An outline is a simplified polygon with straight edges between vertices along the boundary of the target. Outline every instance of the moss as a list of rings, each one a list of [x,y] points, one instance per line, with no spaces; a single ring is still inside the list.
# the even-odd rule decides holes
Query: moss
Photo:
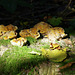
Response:
[[[26,38],[30,44],[36,43],[38,41],[34,38],[30,37],[26,37]]]
[[[10,40],[2,40],[4,39],[0,40],[0,46],[2,45],[6,45],[5,46],[9,44],[10,44]]]
[[[20,72],[22,68],[27,69],[30,68],[31,65],[34,65],[40,62],[45,60],[44,59],[43,56],[39,56],[39,55],[33,55],[28,53],[28,52],[35,51],[37,52],[37,50],[36,49],[27,48],[27,46],[23,46],[23,47],[17,47],[17,46],[14,46],[12,47],[12,50],[8,50],[3,54],[3,56],[1,57],[1,60],[0,60],[0,66],[3,66],[3,67],[0,67],[0,69],[3,69],[0,71],[2,73],[4,72],[5,75],[9,74],[10,75],[11,74],[11,75],[14,75]],[[2,59],[4,59],[2,60]],[[3,60],[5,60],[3,61]]]

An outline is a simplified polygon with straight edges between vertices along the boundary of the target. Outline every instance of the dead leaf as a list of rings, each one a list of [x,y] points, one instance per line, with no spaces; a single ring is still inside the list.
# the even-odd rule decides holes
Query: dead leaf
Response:
[[[68,63],[65,65],[59,68],[60,70],[63,69],[70,67],[71,67],[73,63],[75,63],[75,62],[69,62],[71,63]]]

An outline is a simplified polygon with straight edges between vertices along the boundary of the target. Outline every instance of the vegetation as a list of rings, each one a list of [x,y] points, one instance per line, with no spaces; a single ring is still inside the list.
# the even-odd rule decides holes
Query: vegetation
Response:
[[[1,45],[5,45],[5,46],[9,44],[10,44],[10,40],[0,40],[0,47]]]
[[[24,73],[27,73],[27,68],[29,70],[28,73],[29,74],[35,73],[34,72],[34,70],[37,68],[35,66],[37,65],[38,68],[38,64],[49,60],[44,56],[40,56],[35,54],[32,54],[28,53],[33,51],[39,53],[40,53],[40,51],[35,49],[36,48],[30,48],[27,46],[20,47],[16,46],[11,46],[10,44],[11,49],[8,48],[7,52],[6,50],[5,52],[0,58],[0,74],[4,74],[8,75],[6,74],[12,75],[19,74],[20,75]],[[73,52],[70,52],[70,56],[72,56],[59,64],[63,64],[59,67],[63,66],[68,63],[73,62],[75,61],[74,58],[75,53],[74,55],[73,53],[75,52],[71,53]],[[50,56],[46,56],[49,58],[53,57],[54,58],[48,61],[53,61],[51,60],[55,61],[59,61],[59,60],[62,61],[62,59],[66,58],[64,56],[61,60],[61,57],[59,58],[60,59],[56,58],[57,60],[53,59],[57,56],[56,55],[54,56],[48,55]],[[44,50],[47,49],[49,49],[49,45],[47,44],[46,44],[40,48],[44,48]],[[65,73],[63,68],[61,71],[61,73],[67,74],[68,72],[66,71],[70,69],[65,70]],[[63,51],[62,49],[61,51],[60,50],[58,55],[59,55],[62,50],[62,53]],[[4,43],[8,41],[7,40],[3,40],[6,41]],[[4,45],[2,42],[1,44]],[[52,52],[48,53],[50,52],[47,53],[49,54]],[[71,71],[70,74],[72,73]],[[5,46],[7,46],[6,44]],[[65,52],[64,54],[66,54]],[[45,53],[44,55],[46,55]],[[74,66],[73,67],[74,69]],[[35,72],[36,73],[36,70]]]
[[[15,32],[19,33],[20,30],[25,29],[31,28],[37,23],[41,21],[47,22],[53,26],[54,27],[56,26],[64,28],[64,29],[68,35],[68,39],[70,36],[74,36],[75,37],[75,6],[75,0],[36,0],[38,1],[34,0],[0,0],[0,25],[2,24],[7,25],[12,24],[18,26],[18,30]],[[38,68],[38,64],[43,62],[46,61],[47,61],[46,63],[52,62],[53,63],[51,60],[49,60],[41,55],[40,56],[36,54],[30,54],[29,52],[35,51],[34,52],[40,53],[40,50],[38,49],[44,48],[44,50],[49,49],[50,49],[50,45],[47,43],[41,43],[40,47],[36,46],[38,47],[37,49],[33,47],[31,49],[30,45],[37,45],[37,40],[33,38],[29,37],[27,37],[27,41],[28,39],[26,46],[21,47],[13,46],[10,44],[10,40],[0,40],[0,53],[1,51],[1,46],[8,48],[2,56],[0,56],[0,75],[22,75],[24,73],[25,75],[28,71],[29,75],[33,74],[34,70],[36,70],[36,65]],[[70,75],[75,74],[75,46],[74,41],[73,46],[68,52],[67,58],[62,61],[59,63],[57,64],[60,64],[61,72],[62,74],[66,75]],[[69,66],[64,67],[67,63]],[[47,65],[50,67],[54,67],[50,65],[51,66]],[[49,70],[52,68],[48,68]],[[48,54],[49,56],[49,53]]]
[[[31,44],[36,43],[38,41],[34,38],[30,37],[26,37],[27,41]]]
[[[31,66],[36,65],[36,64],[41,62],[45,60],[46,59],[42,57],[44,56],[32,55],[27,52],[36,51],[35,49],[27,48],[27,46],[21,47],[22,48],[15,46],[14,47],[13,45],[12,50],[8,50],[4,53],[2,57],[0,57],[0,73],[3,74],[7,74],[5,75],[10,74],[8,75],[18,74],[21,70],[22,69],[29,69]],[[30,66],[29,67],[29,65],[30,65]]]

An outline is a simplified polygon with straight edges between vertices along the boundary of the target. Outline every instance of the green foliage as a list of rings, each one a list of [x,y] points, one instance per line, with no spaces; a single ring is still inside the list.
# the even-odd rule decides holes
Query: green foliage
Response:
[[[6,45],[10,44],[10,40],[0,40],[0,47],[2,45]]]
[[[29,42],[31,44],[36,43],[38,41],[34,38],[30,37],[26,37],[26,38]]]
[[[29,75],[33,75],[31,74],[35,75],[33,73],[35,68],[33,68],[28,74]]]
[[[26,7],[30,7],[32,6],[23,0],[0,0],[0,5],[1,5],[8,11],[12,13],[15,11],[18,5],[25,7],[26,5]]]
[[[54,17],[52,18],[47,20],[47,23],[48,21],[51,25],[56,26],[57,26],[62,23],[62,18],[60,17],[56,18]]]
[[[33,55],[29,54],[29,52],[34,51],[38,51],[35,49],[27,48],[27,46],[20,47],[14,46],[13,45],[12,50],[7,50],[0,59],[0,75],[2,75],[4,72],[4,75],[9,75],[7,74],[12,75],[16,75],[20,72],[22,68],[25,69],[31,68],[29,67],[33,65],[34,65],[42,61],[44,61],[44,60],[43,56]]]
[[[49,49],[50,49],[50,45],[46,44],[45,45],[40,48]]]

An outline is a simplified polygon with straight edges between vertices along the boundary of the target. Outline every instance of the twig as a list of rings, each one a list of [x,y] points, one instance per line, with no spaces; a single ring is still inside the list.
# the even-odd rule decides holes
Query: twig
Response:
[[[74,11],[72,11],[68,13],[67,12],[65,16],[69,16],[67,15],[74,13]]]
[[[63,14],[67,9],[70,5],[72,1],[73,0],[70,0],[68,4],[64,10],[63,10],[61,14]]]

